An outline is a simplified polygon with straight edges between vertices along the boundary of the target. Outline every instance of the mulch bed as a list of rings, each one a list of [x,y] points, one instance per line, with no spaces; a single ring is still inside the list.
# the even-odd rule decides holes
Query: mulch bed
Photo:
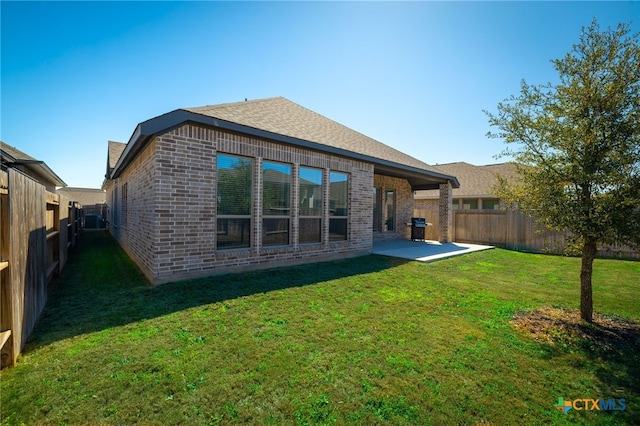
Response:
[[[560,343],[565,344],[571,344],[580,343],[592,350],[619,351],[640,350],[640,323],[619,317],[604,315],[593,313],[593,323],[588,324],[581,321],[579,310],[544,306],[532,311],[517,313],[510,322],[517,328],[527,333],[535,340],[550,344]]]

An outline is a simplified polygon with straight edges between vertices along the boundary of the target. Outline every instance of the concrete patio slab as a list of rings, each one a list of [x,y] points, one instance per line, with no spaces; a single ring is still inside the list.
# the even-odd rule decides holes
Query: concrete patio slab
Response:
[[[427,262],[445,258],[493,248],[493,246],[461,243],[442,243],[435,241],[429,241],[392,240],[390,241],[384,241],[374,242],[372,254],[376,254],[413,260]]]

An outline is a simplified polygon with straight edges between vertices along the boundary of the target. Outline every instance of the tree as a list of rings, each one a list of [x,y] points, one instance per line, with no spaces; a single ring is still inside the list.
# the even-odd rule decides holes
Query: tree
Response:
[[[592,323],[593,306],[592,293],[592,272],[598,244],[626,244],[640,248],[640,47],[637,34],[630,34],[630,24],[618,24],[617,29],[601,31],[595,18],[589,27],[583,27],[580,40],[564,58],[551,60],[559,76],[558,83],[533,86],[521,81],[521,93],[498,104],[496,115],[486,111],[490,125],[499,128],[499,133],[488,132],[487,137],[503,139],[508,146],[501,156],[510,156],[520,163],[518,181],[509,183],[503,180],[500,184],[500,195],[550,229],[571,231],[582,253],[580,307],[581,320]]]

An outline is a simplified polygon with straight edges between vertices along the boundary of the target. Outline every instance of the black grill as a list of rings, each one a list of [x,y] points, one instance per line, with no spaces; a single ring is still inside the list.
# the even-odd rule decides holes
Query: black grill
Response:
[[[421,218],[413,217],[411,220],[411,240],[425,240],[425,230],[427,225],[425,218]]]

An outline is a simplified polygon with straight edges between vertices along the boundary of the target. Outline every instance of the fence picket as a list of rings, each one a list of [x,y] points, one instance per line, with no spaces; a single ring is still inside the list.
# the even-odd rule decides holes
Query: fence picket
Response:
[[[75,244],[76,235],[68,236],[67,223],[80,215],[80,205],[71,202],[66,196],[48,192],[44,186],[23,174],[10,168],[6,171],[0,171],[0,259],[0,349],[1,367],[13,366],[34,327],[36,321],[44,308],[47,298],[47,285],[52,276],[60,272],[66,263],[69,247]]]
[[[569,231],[562,232],[552,231],[538,226],[532,218],[519,211],[501,210],[454,210],[453,215],[453,235],[454,241],[468,243],[485,244],[525,251],[540,252],[559,254],[563,253],[571,235]],[[640,252],[630,247],[620,246],[600,246],[598,254],[603,257],[612,257],[640,259]],[[423,217],[435,225],[428,228],[427,239],[438,240],[438,210],[415,209],[414,217]]]

